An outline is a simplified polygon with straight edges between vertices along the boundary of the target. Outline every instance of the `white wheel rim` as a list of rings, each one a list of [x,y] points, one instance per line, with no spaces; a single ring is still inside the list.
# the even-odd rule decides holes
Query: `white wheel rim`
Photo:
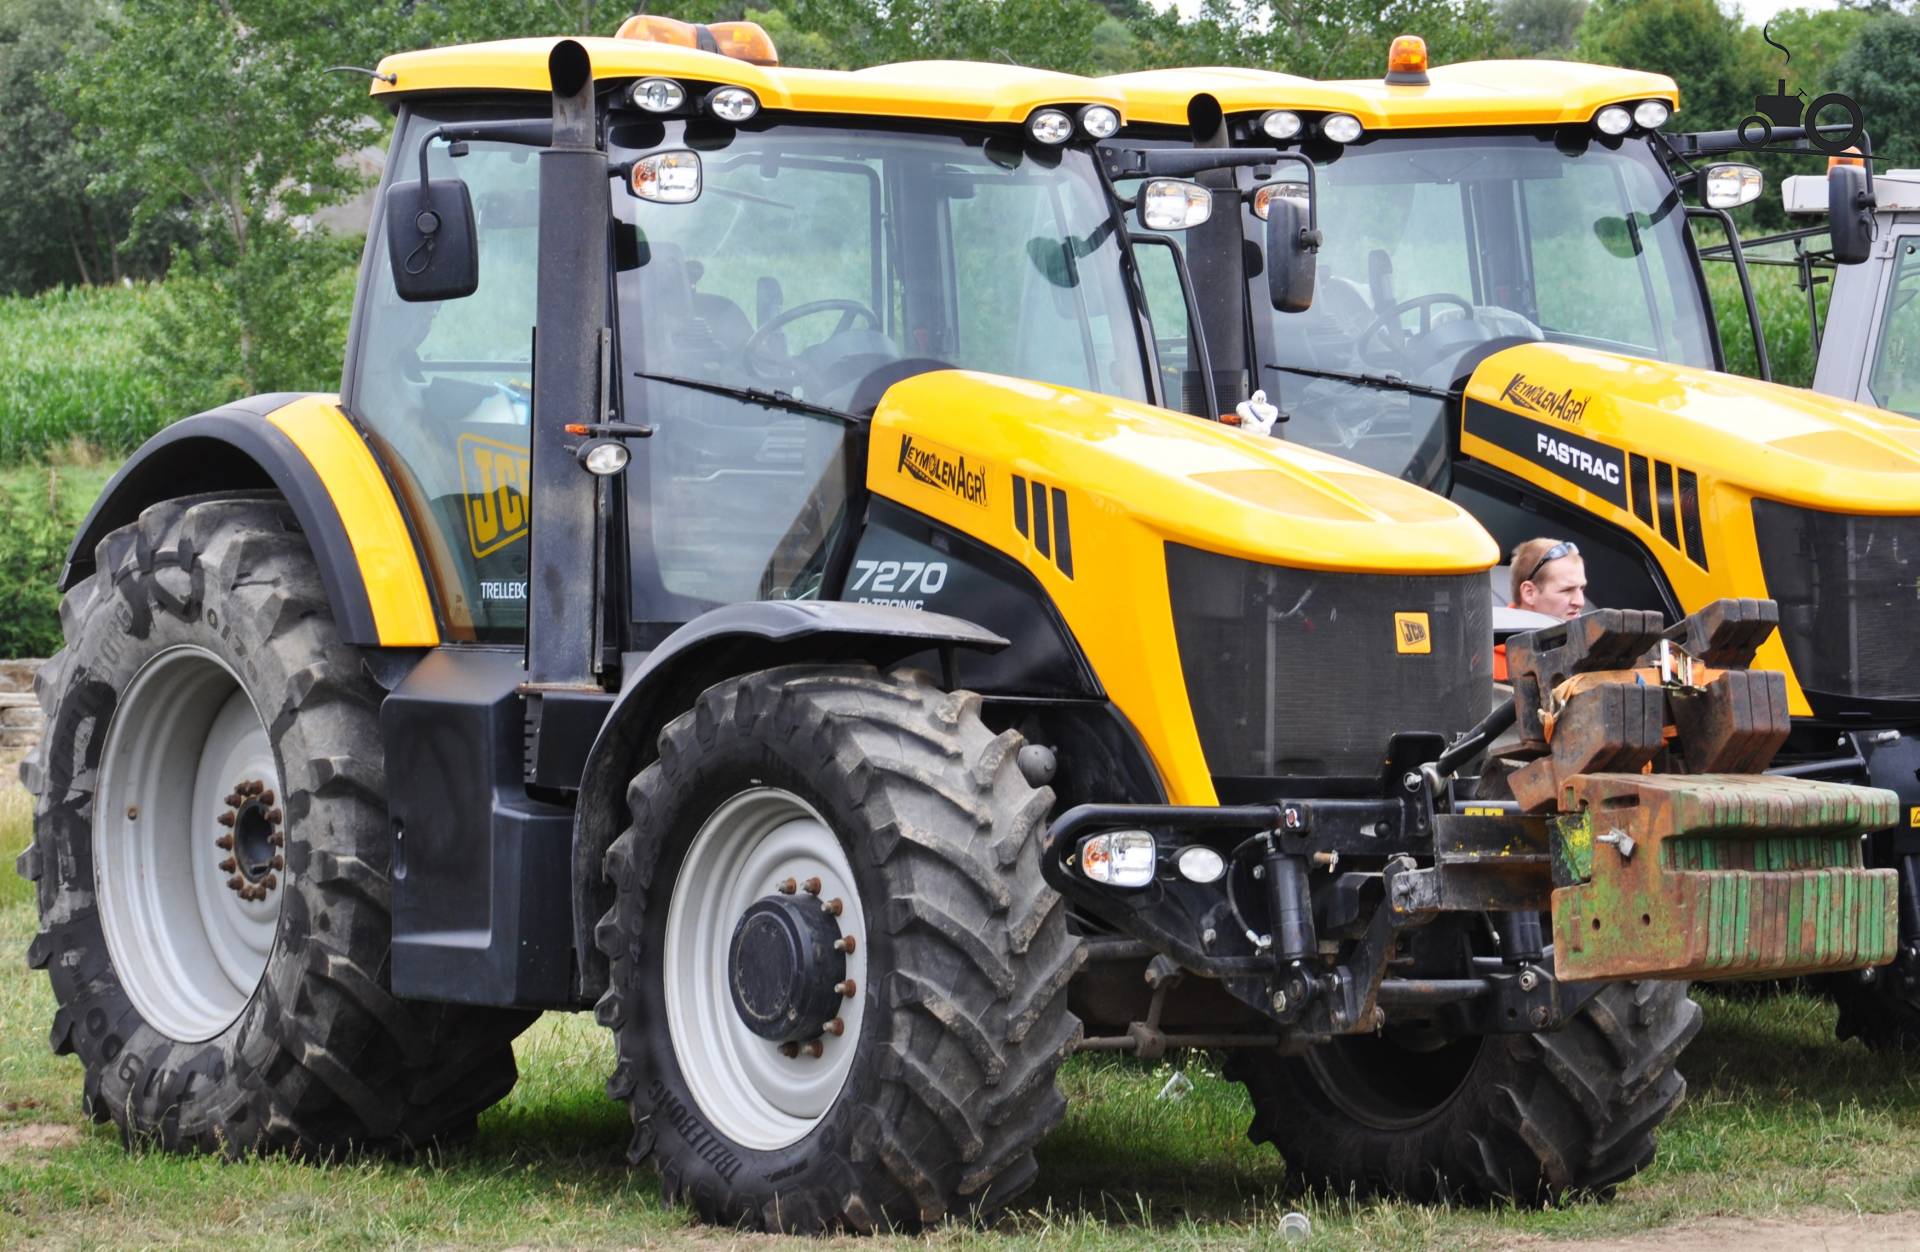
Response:
[[[92,835],[96,899],[107,946],[121,984],[148,1025],[182,1043],[204,1041],[226,1029],[246,1007],[267,965],[286,892],[285,873],[265,859],[279,849],[268,842],[265,806],[248,803],[239,824],[241,847],[222,849],[215,840],[235,836],[219,819],[236,808],[226,801],[241,782],[260,781],[278,806],[281,787],[265,725],[237,677],[224,661],[202,648],[183,645],[163,652],[143,666],[123,695],[109,724],[95,797]],[[245,898],[229,882],[236,871],[249,891],[264,891],[262,899]],[[227,857],[236,858],[235,871],[221,868]]]
[[[674,1054],[692,1097],[714,1129],[745,1148],[771,1151],[797,1142],[818,1125],[843,1089],[855,1058],[867,997],[866,959],[870,932],[849,861],[834,832],[814,808],[788,791],[757,787],[731,797],[708,818],[695,837],[676,880],[667,916],[663,955],[664,1005]],[[790,877],[800,882],[819,877],[822,899],[841,899],[840,932],[857,940],[855,950],[846,956],[846,973],[857,993],[842,1003],[843,1034],[822,1036],[823,1056],[783,1056],[778,1044],[751,1031],[732,1005],[727,971],[733,930],[746,909]]]

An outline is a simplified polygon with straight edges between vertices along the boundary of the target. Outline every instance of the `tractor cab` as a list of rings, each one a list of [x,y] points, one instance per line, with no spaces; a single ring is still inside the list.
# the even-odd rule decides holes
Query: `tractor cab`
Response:
[[[666,43],[680,25],[656,18],[626,24],[627,37],[593,42],[611,209],[609,409],[645,416],[653,437],[624,439],[603,455],[621,461],[631,540],[621,581],[638,649],[709,608],[744,601],[820,597],[860,485],[849,425],[869,418],[890,386],[930,370],[977,370],[1148,401],[1159,399],[1090,140],[1119,124],[1112,95],[1063,76],[1002,66],[892,66],[850,75],[781,69]],[[470,243],[387,213],[387,244],[370,248],[344,402],[381,448],[424,535],[437,606],[450,637],[518,641],[527,627],[530,411],[540,226],[539,148],[550,132],[547,97],[514,92],[510,73],[487,92],[417,94],[448,54],[430,51],[390,59],[398,118],[387,195],[465,185],[465,202],[436,216],[472,219]],[[909,600],[929,590],[918,582],[868,589]],[[776,59],[763,32],[740,43],[762,62]],[[953,98],[943,109],[928,88],[944,80]]]

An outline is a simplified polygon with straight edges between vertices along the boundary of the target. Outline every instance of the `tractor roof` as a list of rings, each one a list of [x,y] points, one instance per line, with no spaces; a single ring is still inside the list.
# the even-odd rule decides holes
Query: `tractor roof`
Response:
[[[850,72],[762,66],[717,53],[638,39],[583,38],[597,80],[662,76],[693,83],[738,85],[754,91],[765,109],[925,118],[990,123],[1024,121],[1033,110],[1046,104],[1103,104],[1121,108],[1120,91],[1098,80],[1001,64],[942,61],[908,62]],[[548,56],[558,38],[537,38],[457,46],[391,55],[380,62],[379,72],[396,76],[393,83],[376,80],[371,91],[378,97],[441,91],[550,91]]]
[[[1211,95],[1229,115],[1274,109],[1353,114],[1367,130],[1398,128],[1557,124],[1589,121],[1604,104],[1659,98],[1678,108],[1678,89],[1669,76],[1589,64],[1542,60],[1495,60],[1435,66],[1428,70],[1428,85],[1390,84],[1379,78],[1323,81],[1263,70],[1215,67],[1159,70],[1112,76],[1098,80],[1125,93],[1123,115],[1128,122],[1186,126],[1188,102],[1198,94]]]

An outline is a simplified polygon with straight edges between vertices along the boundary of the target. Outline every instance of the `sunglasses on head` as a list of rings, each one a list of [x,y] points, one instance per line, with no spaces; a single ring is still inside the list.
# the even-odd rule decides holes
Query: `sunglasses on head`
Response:
[[[1563,541],[1549,548],[1534,565],[1529,573],[1523,578],[1522,582],[1531,582],[1545,565],[1560,558],[1580,554],[1577,547],[1573,542]]]

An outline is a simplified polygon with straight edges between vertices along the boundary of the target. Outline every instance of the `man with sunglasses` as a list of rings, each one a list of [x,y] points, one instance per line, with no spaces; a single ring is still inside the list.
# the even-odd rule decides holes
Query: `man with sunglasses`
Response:
[[[1509,606],[1560,619],[1572,619],[1584,613],[1586,580],[1583,560],[1575,543],[1546,537],[1538,537],[1523,542],[1514,549],[1510,559],[1512,582]],[[1494,675],[1496,682],[1508,681],[1505,643],[1495,646]]]
[[[1510,562],[1513,580],[1510,607],[1520,608],[1557,618],[1570,619],[1580,616],[1585,610],[1586,579],[1583,560],[1575,543],[1542,537],[1528,540],[1514,548]]]

